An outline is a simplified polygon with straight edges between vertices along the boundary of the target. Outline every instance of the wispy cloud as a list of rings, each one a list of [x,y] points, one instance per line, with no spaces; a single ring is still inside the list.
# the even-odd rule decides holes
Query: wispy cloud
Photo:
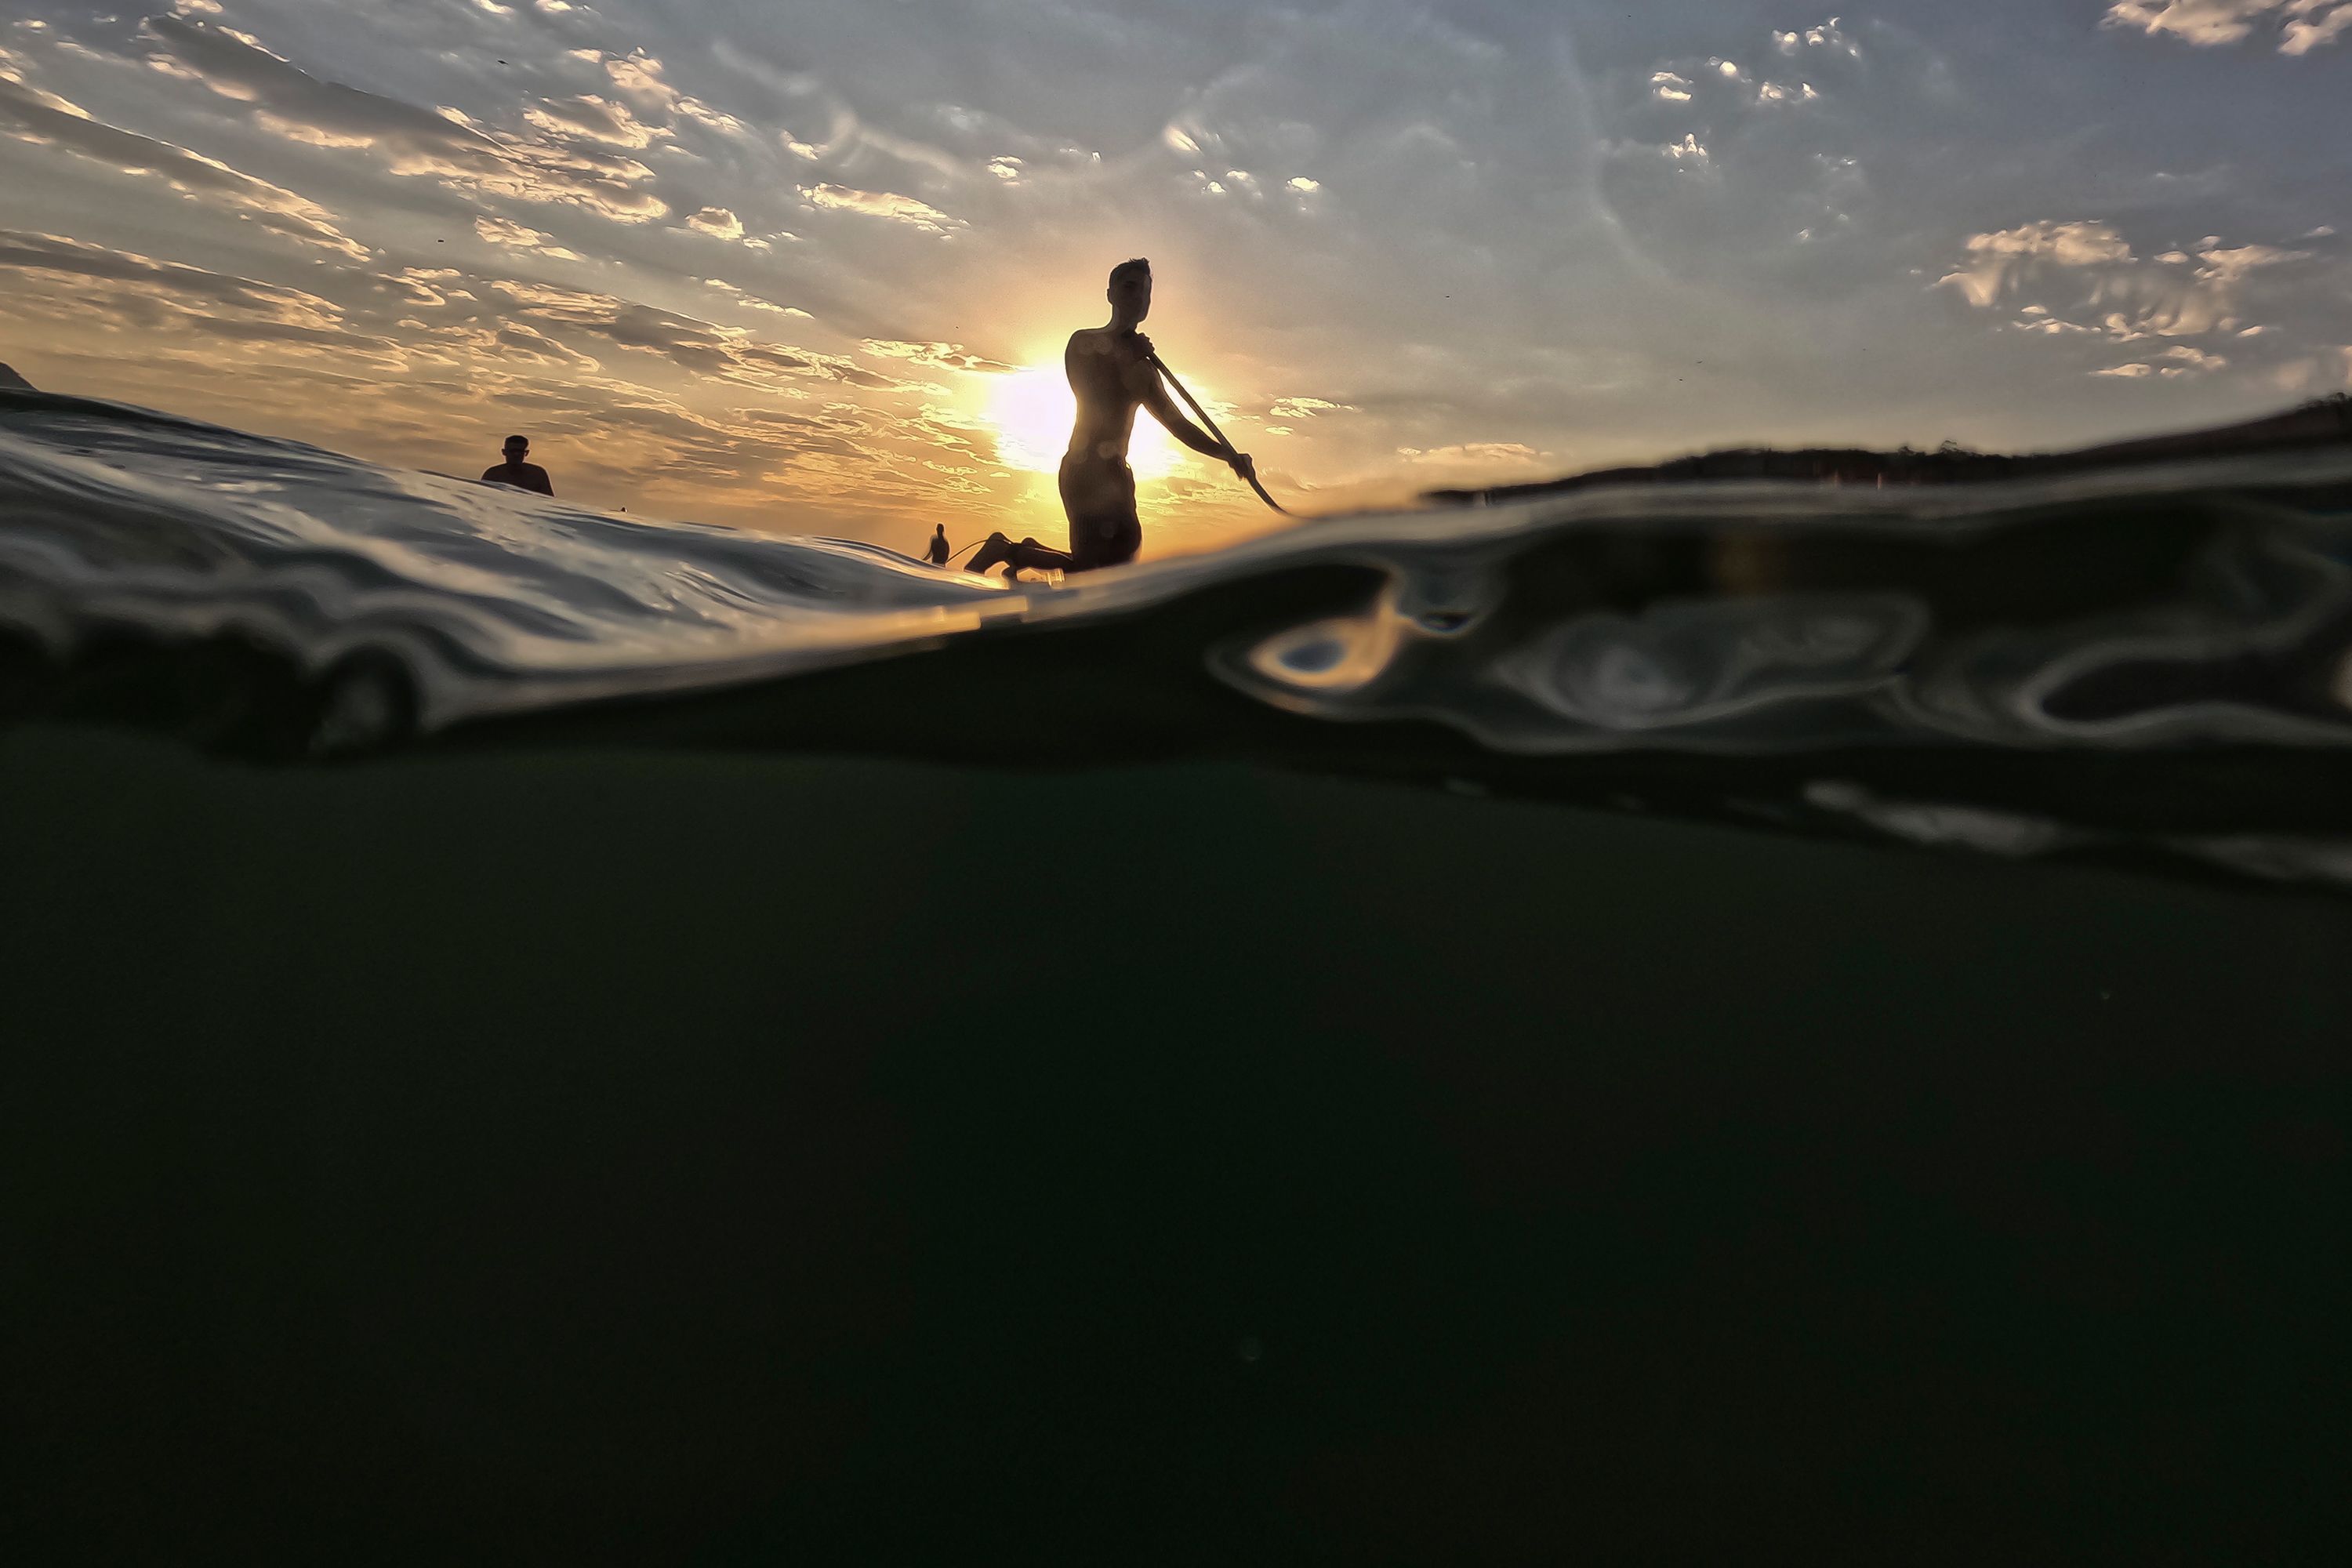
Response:
[[[370,253],[336,226],[330,213],[318,203],[178,146],[101,123],[75,103],[8,77],[0,77],[0,132],[31,142],[57,147],[123,174],[157,178],[185,196],[220,203],[265,227],[305,244],[362,260]]]
[[[744,235],[743,226],[737,215],[728,208],[714,205],[702,208],[688,216],[686,221],[688,227],[713,237],[730,240],[742,238]]]
[[[2279,53],[2298,57],[2352,32],[2352,0],[2114,0],[2105,18],[2106,26],[2140,28],[2150,35],[2171,35],[2198,47],[2215,47],[2241,42],[2260,30],[2274,29]]]
[[[1820,26],[1787,31],[1775,31],[1771,37],[1775,49],[1784,57],[1800,57],[1809,51],[1823,51],[1859,59],[1862,52],[1860,45],[1842,27],[1840,18],[1833,16]]]
[[[1020,367],[972,353],[959,344],[945,342],[918,342],[892,340],[867,339],[862,344],[866,353],[878,356],[906,361],[920,366],[984,374],[1012,373]]]
[[[473,226],[478,236],[487,242],[505,249],[540,254],[555,258],[578,261],[583,259],[578,253],[555,243],[551,236],[505,218],[484,216],[476,217]]]
[[[53,235],[0,229],[0,271],[16,275],[16,287],[0,293],[8,313],[22,321],[78,320],[108,331],[182,331],[218,339],[331,350],[383,365],[400,360],[399,345],[383,335],[352,329],[341,306],[310,292]]]
[[[2191,251],[2175,249],[2144,260],[2111,223],[2082,220],[2038,222],[1969,237],[1966,263],[1939,280],[1981,309],[2033,295],[2019,308],[2023,330],[2048,335],[2093,331],[2118,342],[2241,331],[2247,285],[2259,275],[2313,258],[2313,252],[2256,243],[2228,247],[2210,236]],[[2198,370],[2217,369],[2226,362],[2182,346],[2164,355]],[[2141,374],[2121,367],[2106,374]]]
[[[2123,379],[2173,378],[2214,372],[2225,368],[2229,363],[2228,358],[2183,344],[2166,349],[2152,361],[2128,363],[2091,372],[2095,376]]]
[[[2130,247],[2109,223],[2094,221],[2044,221],[1971,237],[1966,243],[1969,259],[1962,268],[1940,279],[1943,284],[1957,287],[1977,307],[1990,307],[2013,288],[2048,268],[2082,268],[2128,263],[2135,259]]]
[[[616,146],[642,150],[667,133],[665,128],[647,124],[638,120],[627,106],[592,93],[547,98],[525,110],[525,121],[550,133],[582,135]]]
[[[1398,457],[1413,465],[1461,468],[1528,467],[1535,464],[1548,455],[1522,443],[1496,442],[1461,443],[1433,449],[1398,448]]]
[[[394,174],[436,177],[454,185],[531,201],[574,204],[619,221],[646,221],[666,216],[668,208],[646,188],[653,171],[634,159],[539,141],[495,138],[451,112],[429,109],[319,78],[231,28],[156,16],[144,26],[160,48],[150,58],[198,80],[222,98],[243,106],[257,125],[286,138],[323,148],[364,150],[383,157]]]
[[[741,329],[727,327],[607,294],[545,283],[499,279],[494,285],[520,313],[541,322],[588,333],[623,348],[659,356],[686,371],[723,382],[772,387],[792,380],[833,380],[870,388],[890,388],[902,384],[841,358],[759,339]]]
[[[852,212],[904,223],[929,233],[945,234],[949,229],[962,226],[961,221],[945,214],[917,198],[884,192],[869,191],[827,183],[800,187],[802,195],[818,207]]]

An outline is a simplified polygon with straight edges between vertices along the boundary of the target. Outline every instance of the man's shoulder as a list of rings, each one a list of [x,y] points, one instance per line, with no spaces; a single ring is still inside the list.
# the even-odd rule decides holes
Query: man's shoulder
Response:
[[[1070,354],[1087,353],[1128,358],[1135,358],[1136,337],[1132,332],[1106,326],[1078,330],[1072,334],[1066,353]]]
[[[486,468],[481,476],[482,481],[490,481],[499,479],[507,476],[510,470],[506,464],[498,464]]]
[[[543,479],[547,478],[547,471],[542,466],[526,462],[517,466],[520,473],[529,477]]]

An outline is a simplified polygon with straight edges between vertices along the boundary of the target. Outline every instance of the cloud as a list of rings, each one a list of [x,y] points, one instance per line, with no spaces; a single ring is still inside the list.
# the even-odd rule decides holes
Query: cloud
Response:
[[[416,320],[400,323],[415,334],[405,342],[411,362],[429,372],[447,369],[470,377],[489,373],[488,365],[520,365],[530,370],[558,373],[567,377],[594,375],[603,369],[600,362],[520,320],[444,323],[429,326]]]
[[[941,342],[920,342],[867,339],[862,345],[867,353],[882,357],[898,359],[922,366],[982,374],[1010,374],[1020,368],[971,353],[959,344]]]
[[[561,366],[577,373],[593,373],[601,368],[599,362],[567,346],[526,323],[509,321],[497,328],[492,337],[499,350],[512,357],[520,357],[530,363]]]
[[[1696,112],[1731,103],[1758,107],[1811,102],[1822,96],[1809,80],[1790,84],[1757,79],[1730,59],[1711,56],[1703,61],[1685,59],[1652,71],[1647,80],[1653,102],[1676,106],[1699,104]]]
[[[147,18],[144,30],[175,59],[219,95],[251,106],[273,130],[323,145],[383,146],[399,154],[503,161],[504,152],[491,140],[436,111],[317,78],[234,29],[161,16]]]
[[[1810,50],[1822,50],[1859,59],[1862,50],[1852,37],[1842,30],[1839,17],[1832,17],[1822,26],[1791,31],[1773,31],[1774,47],[1783,56],[1797,57]]]
[[[626,57],[610,57],[604,60],[604,68],[613,86],[639,107],[672,119],[682,118],[695,121],[710,129],[730,133],[749,135],[748,129],[741,121],[679,90],[667,79],[664,62],[640,50]]]
[[[2112,226],[2102,222],[2037,223],[1970,238],[1967,263],[1939,281],[1958,289],[1975,307],[1987,308],[2030,290],[2048,295],[2021,304],[2019,328],[2045,335],[2096,330],[2116,342],[2237,331],[2249,288],[2263,273],[2312,258],[2312,254],[2258,243],[2227,247],[2214,236],[2200,242],[2193,254],[2177,249],[2142,261]],[[2168,351],[2165,356],[2199,370],[2217,368]],[[2158,367],[2162,374],[2181,374],[2176,367]]]
[[[400,361],[401,346],[383,336],[351,330],[340,307],[312,293],[55,235],[0,229],[0,270],[18,274],[15,285],[0,291],[0,308],[48,327],[68,319],[110,331],[161,331],[182,328],[223,340],[329,349],[383,364]]]
[[[457,187],[530,201],[575,205],[620,222],[644,222],[667,216],[667,206],[645,188],[653,172],[641,163],[572,144],[496,139],[457,116],[320,79],[232,29],[154,16],[143,26],[163,52],[152,58],[200,80],[217,95],[247,106],[256,124],[284,137],[324,148],[368,149],[384,156],[394,174],[436,177]],[[554,110],[541,104],[541,125],[553,119]]]
[[[0,229],[0,268],[141,284],[161,292],[193,298],[270,315],[276,319],[323,325],[337,315],[330,302],[306,292],[55,235]]]
[[[2084,268],[2133,261],[2131,248],[2108,223],[2087,221],[2063,222],[2042,221],[2002,231],[1975,235],[1967,241],[1969,262],[1939,280],[1939,285],[1956,286],[1976,307],[1990,307],[2021,281],[2048,268]]]
[[[515,310],[540,322],[583,332],[629,350],[656,355],[690,373],[723,382],[772,387],[793,379],[835,380],[874,390],[898,390],[906,384],[866,370],[844,358],[759,340],[741,329],[721,326],[617,297],[549,284],[500,279],[491,285],[514,302]]]
[[[2154,377],[2177,378],[2195,374],[2208,374],[2226,367],[2229,363],[2226,357],[2183,344],[2172,346],[2155,358],[2167,363],[2132,363],[2091,372],[2095,376],[2131,379]]]
[[[1307,419],[1328,412],[1353,411],[1354,405],[1311,397],[1289,397],[1276,400],[1268,407],[1267,417],[1278,419]]]
[[[1523,466],[1536,464],[1548,455],[1520,442],[1468,442],[1426,450],[1410,447],[1399,447],[1396,454],[1409,463],[1419,465],[1458,466]]]
[[[2231,248],[2210,247],[2199,250],[2198,257],[2207,265],[2197,272],[2200,279],[2232,285],[2257,269],[2311,258],[2312,253],[2256,244]]]
[[[1936,113],[1948,93],[1948,71],[1934,51],[1890,23],[1870,23],[1873,58],[1833,20],[1816,26],[1776,32],[1720,21],[1713,36],[1675,31],[1694,44],[1715,42],[1720,50],[1653,58],[1614,68],[1597,97],[1601,110],[1597,190],[1604,221],[1637,267],[1688,287],[1709,287],[1738,295],[1822,296],[1863,288],[1887,231],[1879,222],[1906,202],[1874,178],[1882,167],[1902,173],[1911,147],[1873,127]]]
[[[2147,34],[2170,33],[2198,46],[2211,46],[2238,41],[2252,33],[2256,19],[2276,9],[2283,0],[2115,0],[2104,20],[2110,26],[2140,26]]]
[[[794,307],[782,306],[764,298],[750,293],[731,281],[716,278],[702,279],[704,286],[729,297],[736,303],[746,308],[805,320],[813,319],[810,311]]]
[[[2159,357],[2175,363],[2175,366],[2166,367],[2165,374],[2208,373],[2226,367],[2229,362],[2225,356],[2200,350],[2191,345],[2179,344],[2166,350]]]
[[[961,222],[915,198],[888,193],[871,192],[827,183],[799,188],[803,196],[820,207],[854,212],[905,223],[932,234],[945,234],[950,228],[964,226]]]
[[[228,206],[262,226],[305,244],[362,261],[371,253],[341,231],[324,208],[300,195],[175,145],[123,131],[98,121],[74,103],[7,77],[0,77],[0,131],[29,142],[51,146],[126,174],[156,177],[184,195]]]
[[[2352,31],[2352,4],[2339,4],[2332,10],[2307,19],[2290,20],[2284,25],[2279,53],[2298,57]],[[2316,6],[2304,6],[2303,11],[2316,12]]]
[[[706,206],[688,216],[686,220],[688,226],[698,232],[714,237],[730,240],[740,239],[744,233],[743,225],[733,212],[724,207]]]
[[[629,107],[592,94],[544,100],[525,110],[525,119],[547,132],[578,134],[617,146],[641,150],[669,132],[666,127],[648,126],[635,118]]]
[[[2137,27],[2151,36],[2168,33],[2196,47],[2214,47],[2240,42],[2273,21],[2278,23],[2280,53],[2298,57],[2352,31],[2352,0],[2114,0],[2102,23],[2109,27]]]
[[[473,226],[478,237],[489,243],[509,250],[544,255],[560,259],[583,260],[580,254],[556,244],[550,235],[504,218],[486,216],[475,218]]]

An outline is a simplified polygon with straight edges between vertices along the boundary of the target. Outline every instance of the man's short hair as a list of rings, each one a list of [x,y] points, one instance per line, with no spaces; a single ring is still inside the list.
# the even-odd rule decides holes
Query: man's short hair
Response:
[[[501,445],[506,446],[520,445],[526,447],[530,445],[528,437],[519,435],[509,435]]]
[[[1148,259],[1139,258],[1123,261],[1110,270],[1108,286],[1116,289],[1127,279],[1138,277],[1147,279],[1150,277],[1150,268]]]

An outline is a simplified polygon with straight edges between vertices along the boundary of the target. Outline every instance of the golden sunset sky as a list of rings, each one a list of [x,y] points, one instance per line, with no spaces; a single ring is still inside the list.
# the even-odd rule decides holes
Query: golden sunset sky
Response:
[[[1077,0],[184,0],[158,12],[10,0],[0,10],[0,353],[42,388],[119,399],[441,472],[477,474],[510,430],[530,436],[564,498],[640,513],[916,546],[938,521],[958,543],[995,526],[1061,542],[1050,472],[1067,430],[1060,344],[1104,318],[1104,273],[1129,255],[1155,263],[1154,340],[1297,510],[1391,503],[1436,485],[1509,481],[1743,442],[2045,447],[2245,416],[2352,384],[2352,0],[1905,1],[1828,15],[1792,5],[1492,0],[1098,3]],[[1276,521],[1228,476],[1149,436],[1139,444],[1149,555],[1205,547]]]

